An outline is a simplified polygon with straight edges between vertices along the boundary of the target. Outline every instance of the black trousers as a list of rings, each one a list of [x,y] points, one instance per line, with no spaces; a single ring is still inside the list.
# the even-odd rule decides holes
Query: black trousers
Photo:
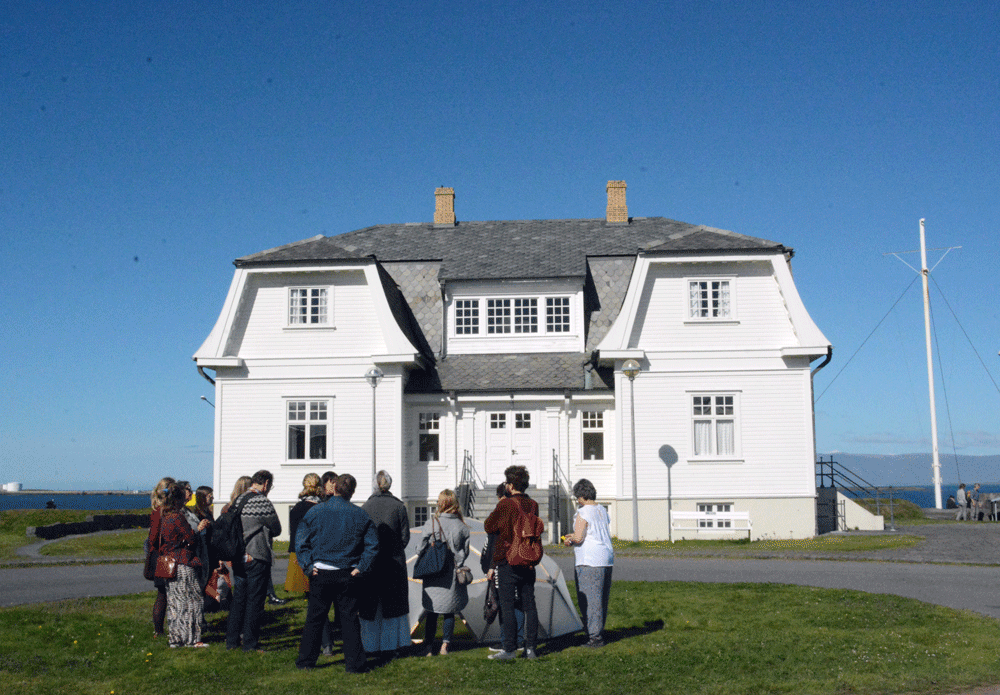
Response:
[[[245,571],[234,572],[234,586],[227,623],[226,642],[227,649],[235,649],[241,646],[244,651],[258,650],[261,625],[264,613],[264,602],[272,565],[255,559],[245,566]]]
[[[331,606],[336,605],[336,614],[339,619],[343,644],[343,651],[346,671],[350,673],[364,672],[366,657],[361,640],[359,614],[359,598],[363,589],[361,578],[351,577],[350,570],[319,570],[317,574],[309,576],[310,587],[306,619],[296,665],[301,668],[315,666],[320,652],[324,627],[327,622]]]
[[[525,648],[535,650],[537,646],[538,617],[535,599],[535,588],[536,572],[534,567],[511,566],[507,564],[502,564],[497,567],[499,582],[499,595],[501,620],[505,626],[517,626],[515,610],[519,596],[521,609],[524,613],[524,630]],[[502,630],[503,645],[504,651],[515,651],[517,644],[517,628]]]

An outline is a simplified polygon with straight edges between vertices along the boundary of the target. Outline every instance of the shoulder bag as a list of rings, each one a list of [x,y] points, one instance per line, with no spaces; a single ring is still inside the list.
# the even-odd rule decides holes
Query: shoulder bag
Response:
[[[154,575],[156,578],[167,579],[171,579],[176,577],[176,560],[173,556],[162,554],[157,552],[156,563]],[[161,515],[161,521],[159,537],[159,545],[162,549],[162,526],[163,520]]]
[[[448,559],[453,556],[447,545],[439,520],[435,516],[432,520],[432,530],[429,542],[422,548],[414,565],[413,579],[425,579],[439,575],[447,569]],[[435,520],[437,524],[437,531],[433,530]]]

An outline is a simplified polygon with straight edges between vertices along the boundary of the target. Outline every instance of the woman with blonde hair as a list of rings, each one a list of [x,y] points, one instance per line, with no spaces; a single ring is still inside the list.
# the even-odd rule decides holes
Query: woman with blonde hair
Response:
[[[297,561],[295,551],[297,526],[304,516],[313,506],[321,501],[322,490],[320,477],[315,473],[307,473],[302,480],[303,489],[298,496],[300,501],[289,510],[289,561],[284,586],[285,592],[298,592],[308,594],[309,590],[309,583]]]
[[[455,569],[465,565],[470,551],[470,529],[464,522],[455,492],[446,488],[439,494],[436,513],[420,530],[423,535],[419,550],[429,544],[433,538],[445,540],[455,562],[449,562],[440,574],[423,579],[422,604],[426,612],[425,643],[428,656],[433,656],[438,614],[443,615],[442,642],[439,653],[446,656],[454,633],[455,613],[462,611],[468,603],[467,587],[457,581]]]
[[[151,492],[151,505],[150,530],[145,545],[146,553],[153,552],[158,553],[160,545],[160,533],[161,509],[166,499],[166,492],[169,485],[174,484],[175,480],[171,477],[163,477],[154,487]],[[153,580],[157,595],[154,601],[152,616],[154,627],[154,640],[163,634],[167,608],[167,594],[166,583],[163,579],[157,578]]]

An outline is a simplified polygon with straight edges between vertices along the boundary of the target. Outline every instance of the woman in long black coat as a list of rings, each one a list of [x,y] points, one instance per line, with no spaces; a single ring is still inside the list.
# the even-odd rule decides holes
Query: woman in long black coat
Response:
[[[379,543],[378,552],[369,579],[370,590],[360,606],[362,640],[366,652],[380,654],[383,658],[393,655],[398,649],[411,645],[409,618],[408,585],[405,551],[410,535],[409,521],[405,505],[389,492],[392,482],[391,476],[385,471],[379,471],[375,482],[376,490],[363,506],[377,527]]]

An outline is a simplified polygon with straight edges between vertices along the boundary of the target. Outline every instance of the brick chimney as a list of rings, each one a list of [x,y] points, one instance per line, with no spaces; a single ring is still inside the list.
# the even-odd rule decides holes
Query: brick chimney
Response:
[[[606,222],[609,224],[628,224],[629,219],[626,201],[626,181],[608,181],[606,189],[607,191],[607,201]]]
[[[455,226],[456,222],[454,203],[454,188],[448,187],[439,187],[435,189],[435,202],[434,227],[442,227]]]

